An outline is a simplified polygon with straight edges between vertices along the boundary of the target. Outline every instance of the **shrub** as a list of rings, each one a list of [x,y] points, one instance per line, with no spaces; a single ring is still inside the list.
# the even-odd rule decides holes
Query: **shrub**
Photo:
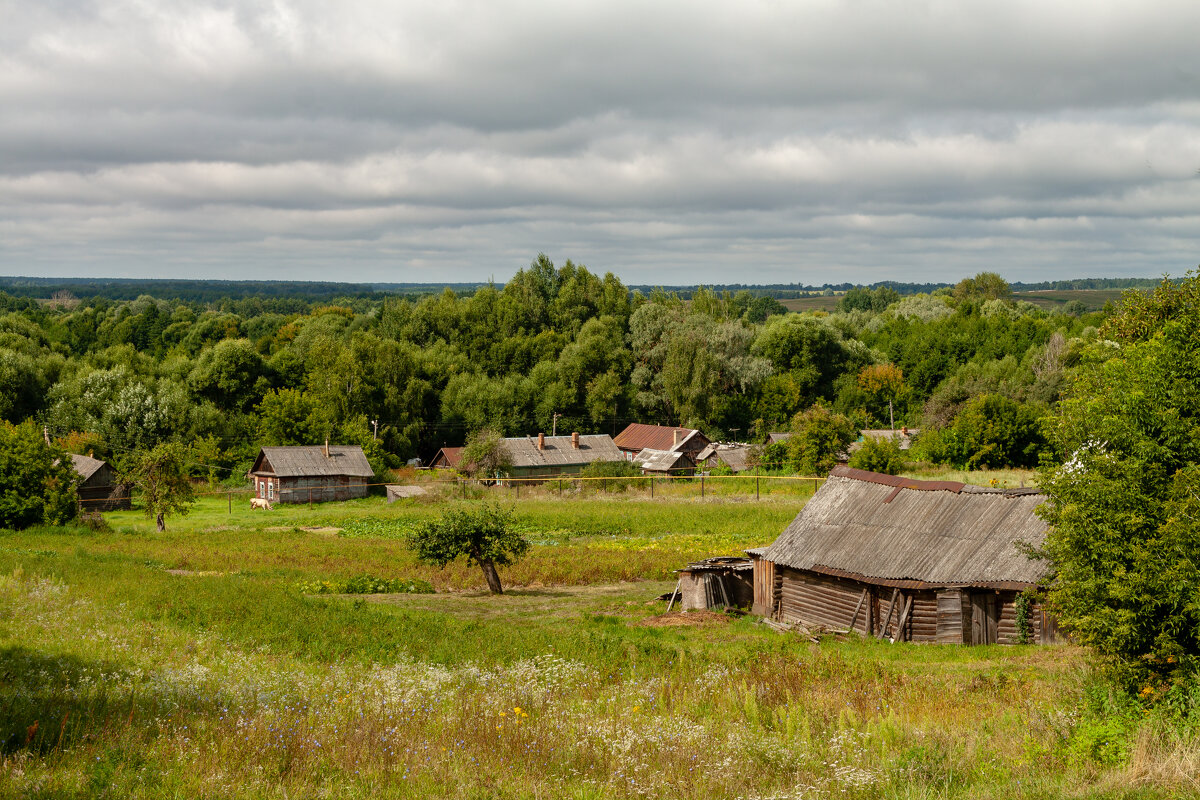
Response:
[[[399,578],[392,579],[376,577],[368,574],[363,574],[341,581],[322,580],[318,581],[303,581],[296,584],[298,590],[306,594],[374,594],[397,593],[425,594],[434,592],[432,584],[427,581],[419,579]]]
[[[849,466],[860,469],[892,475],[898,474],[906,465],[896,437],[865,437],[861,447],[852,454],[849,461]]]

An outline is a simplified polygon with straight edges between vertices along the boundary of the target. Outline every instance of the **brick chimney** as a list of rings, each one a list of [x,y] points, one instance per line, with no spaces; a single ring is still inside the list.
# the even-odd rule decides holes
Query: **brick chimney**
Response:
[[[539,451],[545,450],[545,436],[543,432],[539,432],[537,442],[537,447]]]
[[[327,459],[330,458],[329,443],[328,436],[325,440],[324,449],[324,455]]]
[[[682,440],[683,436],[683,431],[676,429],[673,432],[673,446],[678,446]]]
[[[579,436],[578,432],[573,432],[571,435],[572,448],[577,450],[580,449]]]

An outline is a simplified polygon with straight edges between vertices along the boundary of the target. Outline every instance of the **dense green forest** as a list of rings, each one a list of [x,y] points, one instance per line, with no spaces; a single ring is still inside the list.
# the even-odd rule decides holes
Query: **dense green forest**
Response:
[[[799,414],[817,405],[864,427],[922,426],[925,458],[973,465],[1033,464],[1041,444],[1035,420],[1056,401],[1064,371],[1105,315],[1046,311],[1013,299],[1010,285],[988,273],[927,293],[903,295],[894,287],[851,288],[840,296],[835,313],[787,313],[774,298],[742,290],[632,291],[612,274],[599,276],[568,260],[559,267],[541,255],[504,285],[415,296],[339,289],[352,285],[319,285],[308,294],[267,292],[206,299],[74,297],[62,293],[51,302],[0,292],[0,418],[44,424],[69,450],[94,453],[117,463],[167,440],[189,445],[210,479],[239,478],[260,445],[337,441],[363,444],[380,469],[463,442],[469,433],[486,427],[517,436],[556,429],[615,433],[631,420],[701,427],[711,438],[761,441],[768,431],[789,429]]]

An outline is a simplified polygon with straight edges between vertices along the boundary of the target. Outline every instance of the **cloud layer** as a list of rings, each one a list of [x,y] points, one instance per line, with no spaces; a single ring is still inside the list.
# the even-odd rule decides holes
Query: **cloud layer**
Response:
[[[1200,11],[1195,3],[750,2],[726,3],[358,2],[107,0],[0,0],[0,94],[0,272],[7,274],[173,276],[419,281],[505,279],[539,251],[615,272],[630,283],[952,280],[988,268],[1019,281],[1078,276],[1180,274],[1200,261],[1200,58],[1193,42]]]

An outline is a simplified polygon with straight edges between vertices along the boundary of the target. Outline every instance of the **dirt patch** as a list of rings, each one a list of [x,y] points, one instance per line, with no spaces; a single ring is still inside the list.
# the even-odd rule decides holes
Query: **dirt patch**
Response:
[[[169,574],[178,576],[193,577],[216,576],[225,574],[218,571],[203,571],[184,569],[168,569],[164,570]]]
[[[696,610],[685,612],[674,612],[648,617],[636,623],[635,626],[648,627],[671,627],[723,625],[731,621],[732,617],[726,614],[705,610]]]

